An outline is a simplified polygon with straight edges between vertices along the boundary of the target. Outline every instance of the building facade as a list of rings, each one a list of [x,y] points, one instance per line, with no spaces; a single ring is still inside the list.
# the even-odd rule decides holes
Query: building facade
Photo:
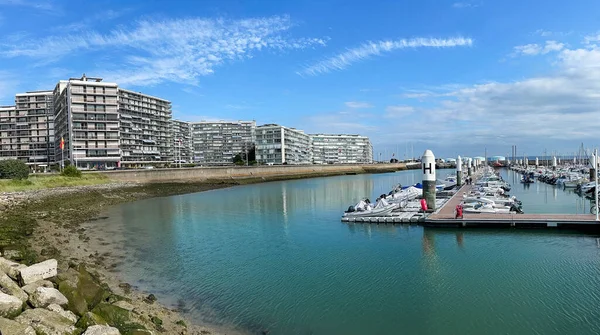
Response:
[[[255,121],[244,121],[232,122],[228,121],[210,122],[201,121],[203,122],[191,122],[192,131],[193,151],[194,154],[193,161],[199,164],[214,165],[220,165],[233,164],[233,160],[235,155],[239,154],[243,155],[252,149],[255,139],[256,124]]]
[[[72,164],[84,169],[109,169],[119,167],[121,158],[119,123],[118,88],[116,83],[103,82],[101,78],[89,78],[84,75],[82,78],[73,78],[61,81],[57,84],[53,93],[54,113],[55,139],[54,144],[56,160],[63,166],[67,160]],[[64,149],[60,148],[61,140],[64,140]]]
[[[259,164],[312,164],[311,138],[301,130],[286,127],[275,124],[267,124],[256,128],[256,159]]]
[[[369,164],[373,162],[373,152],[372,145],[368,137],[358,135],[330,134],[316,134],[310,135],[312,143],[313,164]]]
[[[188,122],[177,120],[171,120],[171,130],[173,134],[173,140],[174,146],[173,150],[174,154],[174,160],[176,163],[181,160],[181,163],[189,163],[193,162],[193,155],[192,128],[190,122]]]
[[[36,91],[32,92],[20,93],[15,96],[15,106],[0,107],[0,159],[18,159],[23,161],[35,170],[45,170],[54,160],[54,147],[48,144],[54,141],[53,110],[52,91]]]
[[[154,97],[141,93],[118,88],[118,109],[120,120],[120,133],[121,167],[141,167],[153,164],[169,162],[173,160],[173,138],[171,128],[172,109],[170,101]]]

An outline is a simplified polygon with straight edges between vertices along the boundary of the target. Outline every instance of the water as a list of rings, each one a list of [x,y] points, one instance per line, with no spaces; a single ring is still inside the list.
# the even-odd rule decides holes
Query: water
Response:
[[[388,174],[347,176],[257,184],[188,195],[152,199],[121,205],[108,212],[110,219],[96,222],[97,234],[105,232],[121,242],[128,261],[119,270],[125,280],[157,295],[161,301],[184,308],[193,320],[232,327],[253,333],[268,329],[271,334],[526,334],[592,334],[600,332],[600,250],[595,236],[572,233],[551,233],[538,231],[446,230],[407,226],[384,226],[340,223],[340,215],[344,209],[363,196],[374,197],[389,190],[395,183],[409,184],[420,180],[420,170]]]

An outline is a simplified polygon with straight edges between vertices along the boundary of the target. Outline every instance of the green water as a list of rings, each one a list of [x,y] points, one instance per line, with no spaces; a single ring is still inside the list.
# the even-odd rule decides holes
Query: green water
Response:
[[[600,249],[595,235],[533,231],[449,230],[425,229],[415,226],[384,226],[340,223],[342,210],[363,196],[376,197],[398,183],[408,184],[420,180],[419,170],[388,174],[347,176],[259,184],[173,197],[151,199],[123,205],[110,210],[108,220],[98,221],[96,229],[108,232],[125,247],[126,261],[118,270],[124,279],[144,290],[155,293],[161,301],[183,309],[192,320],[228,327],[255,334],[268,329],[270,334],[595,334],[600,333]]]

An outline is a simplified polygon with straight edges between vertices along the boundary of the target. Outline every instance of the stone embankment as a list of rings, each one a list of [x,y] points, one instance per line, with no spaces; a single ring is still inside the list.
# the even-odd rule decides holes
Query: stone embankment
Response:
[[[116,181],[146,183],[192,181],[220,181],[248,183],[275,180],[306,178],[351,174],[380,173],[393,172],[407,169],[405,163],[397,163],[393,164],[358,164],[336,165],[286,165],[274,166],[214,167],[178,168],[135,170],[126,170],[106,171],[102,172],[110,179]]]
[[[38,334],[57,335],[82,335],[154,334],[136,320],[136,310],[127,298],[115,294],[83,265],[69,267],[66,271],[59,273],[57,260],[51,259],[28,266],[14,262],[4,257],[0,257],[0,335],[34,335]],[[160,328],[160,319],[153,318],[156,327]],[[152,303],[152,295],[147,303]]]

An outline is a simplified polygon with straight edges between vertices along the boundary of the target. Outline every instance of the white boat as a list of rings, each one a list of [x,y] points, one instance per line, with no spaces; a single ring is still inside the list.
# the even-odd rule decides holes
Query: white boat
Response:
[[[390,204],[384,199],[379,199],[374,207],[372,204],[368,203],[364,200],[362,200],[356,205],[351,207],[344,213],[343,217],[374,217],[385,216],[390,215],[392,211],[398,207],[397,203]]]
[[[503,214],[508,214],[513,213],[510,208],[496,208],[489,204],[485,204],[480,202],[475,203],[471,202],[472,203],[463,203],[463,213],[480,213]]]
[[[512,201],[504,201],[504,199],[492,199],[484,197],[470,196],[465,196],[467,197],[463,197],[463,202],[466,203],[475,203],[480,202],[484,204],[488,204],[495,208],[506,208],[510,209],[515,203]]]
[[[390,195],[389,195],[384,199],[391,204],[396,203],[400,203],[412,200],[422,196],[423,190],[414,186],[410,186],[399,190]]]

